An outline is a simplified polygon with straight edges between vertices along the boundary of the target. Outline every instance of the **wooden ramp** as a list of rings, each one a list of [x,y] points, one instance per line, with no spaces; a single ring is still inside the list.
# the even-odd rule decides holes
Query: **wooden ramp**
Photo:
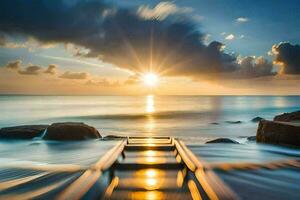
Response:
[[[113,168],[115,179],[118,183],[117,185],[112,185],[113,189],[109,189],[106,195],[106,199],[184,199],[193,199],[187,185],[184,181],[184,166],[180,161],[178,156],[176,160],[176,150],[174,140],[168,137],[153,138],[131,137],[128,140],[123,152],[124,159],[119,162],[114,164]]]
[[[238,199],[235,195],[212,171],[204,169],[202,164],[184,144],[184,143],[176,139],[169,137],[128,137],[104,156],[90,169],[85,172],[59,196],[59,199],[88,199],[95,198],[92,191],[97,190],[95,183],[99,182],[102,174],[108,173],[109,180],[107,185],[103,190],[103,185],[98,183],[98,191],[102,187],[103,191],[97,199],[170,199],[174,200],[179,199]]]

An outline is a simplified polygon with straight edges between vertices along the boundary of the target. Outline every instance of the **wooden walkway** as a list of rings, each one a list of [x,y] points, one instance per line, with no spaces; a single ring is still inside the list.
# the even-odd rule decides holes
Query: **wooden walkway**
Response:
[[[218,174],[226,174],[224,179],[241,198],[250,196],[260,197],[266,192],[261,189],[262,185],[269,184],[276,189],[267,191],[265,197],[280,195],[285,196],[286,192],[290,190],[291,198],[297,199],[297,194],[293,192],[298,182],[296,170],[300,169],[300,161],[298,157],[262,163],[206,163],[199,159],[200,155],[196,157],[182,141],[169,137],[129,137],[113,141],[106,152],[101,147],[99,157],[92,165],[64,164],[51,164],[43,165],[32,163],[22,165],[14,163],[2,166],[0,170],[0,199],[24,200],[31,199],[115,199],[189,199],[207,199],[220,200],[238,199],[236,194],[213,172],[218,170]],[[275,174],[276,169],[289,169],[288,176],[278,179],[280,172]],[[264,170],[271,170],[275,173],[267,172]],[[84,157],[89,155],[77,155]],[[230,176],[234,181],[230,182]],[[282,189],[283,186],[289,190]],[[259,169],[265,171],[255,171]],[[244,176],[235,176],[240,174]]]
[[[203,165],[185,145],[183,142],[170,137],[128,137],[126,140],[122,141],[101,158],[94,166],[87,170],[75,181],[59,195],[58,199],[89,199],[94,198],[101,199],[170,199],[174,200],[179,199],[237,199],[234,193],[210,170],[203,169]],[[104,174],[108,174],[108,180],[104,188],[105,183],[99,181]],[[98,186],[98,190],[103,190],[100,197],[93,196],[93,190],[96,191]]]

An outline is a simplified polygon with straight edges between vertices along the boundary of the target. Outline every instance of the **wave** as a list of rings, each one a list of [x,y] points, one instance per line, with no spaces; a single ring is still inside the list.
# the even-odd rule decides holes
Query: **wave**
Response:
[[[67,117],[69,119],[93,119],[112,120],[116,120],[114,119],[121,120],[126,120],[137,119],[135,120],[143,119],[147,119],[151,118],[158,119],[165,119],[192,118],[203,118],[208,116],[208,115],[212,116],[216,116],[217,114],[218,113],[208,112],[203,112],[183,111],[164,111],[160,112],[148,113],[143,113],[123,114],[118,114],[98,115],[86,115],[70,117]],[[65,118],[67,118],[66,117],[62,117]]]

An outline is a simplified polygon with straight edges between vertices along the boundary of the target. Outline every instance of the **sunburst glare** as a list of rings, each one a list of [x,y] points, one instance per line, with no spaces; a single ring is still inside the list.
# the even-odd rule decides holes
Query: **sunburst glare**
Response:
[[[159,82],[159,78],[157,74],[150,72],[148,73],[147,73],[142,76],[142,80],[146,86],[150,87],[154,87],[157,86],[158,82]]]

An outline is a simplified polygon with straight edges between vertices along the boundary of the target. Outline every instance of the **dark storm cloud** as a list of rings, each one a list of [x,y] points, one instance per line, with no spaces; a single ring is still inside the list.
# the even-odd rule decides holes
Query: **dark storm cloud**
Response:
[[[168,73],[176,75],[192,75],[205,73],[233,71],[236,67],[232,64],[234,58],[222,52],[217,48],[210,46],[205,46],[202,41],[203,34],[196,29],[193,24],[186,20],[177,21],[167,18],[162,21],[154,19],[144,19],[138,16],[136,12],[126,9],[116,9],[100,1],[82,1],[71,4],[64,3],[67,1],[42,1],[1,0],[0,19],[1,31],[9,33],[19,33],[32,36],[41,41],[46,42],[68,42],[83,46],[91,50],[87,56],[99,57],[105,61],[110,62],[124,68],[134,71],[140,71],[140,68],[148,68],[151,53],[156,66],[164,69],[169,68]],[[108,12],[108,10],[114,10],[114,12]]]
[[[53,1],[39,0],[40,1],[30,0],[25,1],[21,0],[2,0],[0,3],[0,17],[1,31],[8,33],[24,34],[36,37],[38,39],[45,42],[63,42],[83,38],[97,33],[97,29],[101,22],[101,13],[108,7],[99,1],[73,1],[74,3],[70,1],[57,0]]]
[[[272,49],[272,54],[275,55],[275,62],[279,63],[283,65],[283,71],[281,71],[285,74],[300,74],[300,45],[293,45],[287,42],[283,42],[273,46]]]
[[[70,1],[57,0],[53,1],[39,0],[40,1],[30,0],[2,0],[0,3],[0,31],[9,34],[21,34],[33,37],[41,42],[49,43],[53,42],[70,43],[84,47],[89,50],[88,53],[82,56],[96,57],[102,60],[132,71],[136,73],[147,71],[151,69],[164,75],[177,76],[191,76],[195,77],[208,76],[223,73],[232,73],[242,70],[240,65],[236,61],[236,57],[223,52],[223,44],[215,41],[206,46],[203,41],[205,35],[193,23],[188,17],[182,15],[178,16],[174,13],[161,19],[152,18],[148,19],[140,16],[136,9],[117,8],[100,0]],[[258,67],[254,66],[254,72],[250,70],[251,75],[243,75],[244,77],[266,75],[270,66],[266,63],[262,63],[268,67]],[[70,72],[62,75],[61,78],[79,77],[84,79],[86,75],[74,76]],[[246,69],[244,73],[248,73]]]
[[[154,71],[160,72],[166,75],[183,75],[194,76],[218,72],[229,72],[235,70],[234,62],[236,58],[224,53],[213,45],[205,46],[202,40],[204,36],[201,32],[199,32],[193,24],[186,20],[180,21],[174,21],[168,17],[162,21],[151,19],[146,20],[139,17],[134,13],[127,10],[120,10],[113,15],[106,17],[102,25],[102,31],[101,38],[93,39],[90,43],[84,46],[89,46],[91,51],[87,56],[100,56],[104,61],[113,63],[118,66],[128,69],[135,72],[149,71],[151,67],[151,59]]]

